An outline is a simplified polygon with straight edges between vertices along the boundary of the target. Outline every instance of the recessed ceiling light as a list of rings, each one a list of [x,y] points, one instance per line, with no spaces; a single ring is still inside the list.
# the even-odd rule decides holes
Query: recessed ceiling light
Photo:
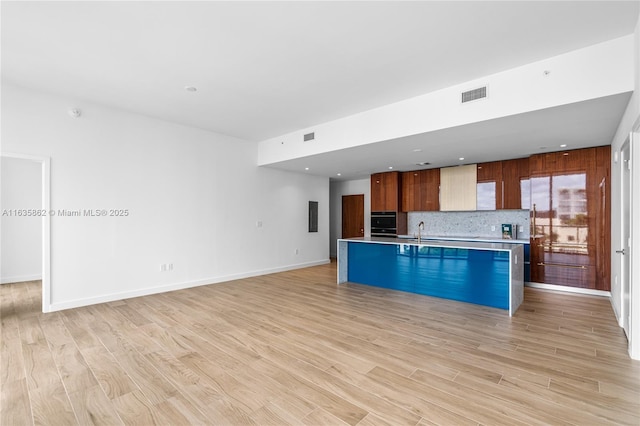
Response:
[[[337,173],[337,176],[341,176],[341,173]]]
[[[193,86],[185,86],[184,89],[189,92],[196,92],[197,90],[197,88]]]
[[[309,167],[305,167],[305,170],[308,171],[309,169]]]
[[[459,157],[459,160],[462,161],[466,158],[463,157]]]
[[[563,147],[567,147],[567,144],[561,144],[560,147],[565,148]]]
[[[391,170],[394,168],[391,166],[389,166],[388,169]]]
[[[416,165],[420,166],[424,166],[432,164],[428,162],[418,162],[420,163],[416,163]]]
[[[414,149],[413,148],[413,152],[422,152],[422,149],[418,148]]]

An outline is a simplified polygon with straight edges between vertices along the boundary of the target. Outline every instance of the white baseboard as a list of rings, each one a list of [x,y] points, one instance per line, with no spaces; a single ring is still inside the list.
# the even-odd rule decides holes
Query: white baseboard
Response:
[[[525,282],[525,286],[529,287],[542,289],[555,291],[559,292],[580,294],[585,295],[597,296],[610,298],[612,294],[608,291],[598,290],[582,288],[557,285],[551,284],[531,282]]]
[[[110,302],[125,299],[162,293],[194,287],[230,281],[240,279],[281,272],[326,264],[331,262],[329,258],[324,260],[296,264],[273,268],[215,277],[197,280],[152,287],[131,291],[111,294],[95,297],[50,304],[48,312],[51,312]]]
[[[0,284],[16,283],[29,281],[42,280],[42,275],[40,274],[36,274],[34,275],[26,275],[20,276],[4,277],[0,278]]]

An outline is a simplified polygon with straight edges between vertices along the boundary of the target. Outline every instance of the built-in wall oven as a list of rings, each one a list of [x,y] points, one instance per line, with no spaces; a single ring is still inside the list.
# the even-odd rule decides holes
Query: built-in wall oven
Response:
[[[371,237],[397,237],[397,212],[371,212]]]

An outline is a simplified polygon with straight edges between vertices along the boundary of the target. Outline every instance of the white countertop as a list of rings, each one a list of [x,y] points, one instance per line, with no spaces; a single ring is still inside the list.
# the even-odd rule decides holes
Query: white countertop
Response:
[[[448,236],[446,240],[440,239],[423,239],[419,244],[413,237],[407,238],[368,237],[359,237],[355,238],[341,239],[337,241],[374,243],[381,244],[389,244],[400,245],[398,244],[438,247],[445,247],[466,249],[479,250],[511,251],[515,248],[514,243],[524,243],[517,240],[508,240],[508,244],[501,240],[494,240],[497,242],[475,240],[471,241],[469,239],[451,240]],[[525,243],[530,243],[527,239]]]
[[[435,236],[429,235],[425,236],[423,235],[421,240],[429,240],[452,241],[469,241],[480,242],[503,243],[530,244],[530,239],[505,239],[488,236],[483,237],[481,236]],[[397,238],[402,240],[409,239],[417,239],[412,235],[401,235]]]

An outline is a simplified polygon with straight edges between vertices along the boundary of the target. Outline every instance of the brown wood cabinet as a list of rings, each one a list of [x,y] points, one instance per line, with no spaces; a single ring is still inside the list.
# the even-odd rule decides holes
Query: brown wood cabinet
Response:
[[[503,166],[502,161],[495,161],[497,162],[479,163],[477,166],[477,210],[494,210],[503,208],[503,175],[502,170]]]
[[[401,210],[405,212],[414,211],[439,211],[439,199],[440,169],[429,169],[425,170],[403,172],[401,177],[402,185],[402,197]]]
[[[534,155],[530,157],[531,213],[531,280],[537,282],[610,291],[610,146],[600,147]]]
[[[502,209],[530,209],[529,188],[529,158],[517,159],[502,161],[503,197]]]
[[[478,163],[477,180],[477,210],[523,209],[529,209],[529,158],[518,159],[483,163]]]
[[[364,237],[364,194],[358,194],[354,195],[342,195],[342,238]]]
[[[401,211],[407,212],[412,211],[420,211],[421,184],[420,183],[420,171],[402,172],[402,194]]]
[[[401,197],[401,180],[399,172],[393,171],[395,172],[387,172],[372,174],[371,177],[371,212],[396,211],[394,212],[400,211]]]

